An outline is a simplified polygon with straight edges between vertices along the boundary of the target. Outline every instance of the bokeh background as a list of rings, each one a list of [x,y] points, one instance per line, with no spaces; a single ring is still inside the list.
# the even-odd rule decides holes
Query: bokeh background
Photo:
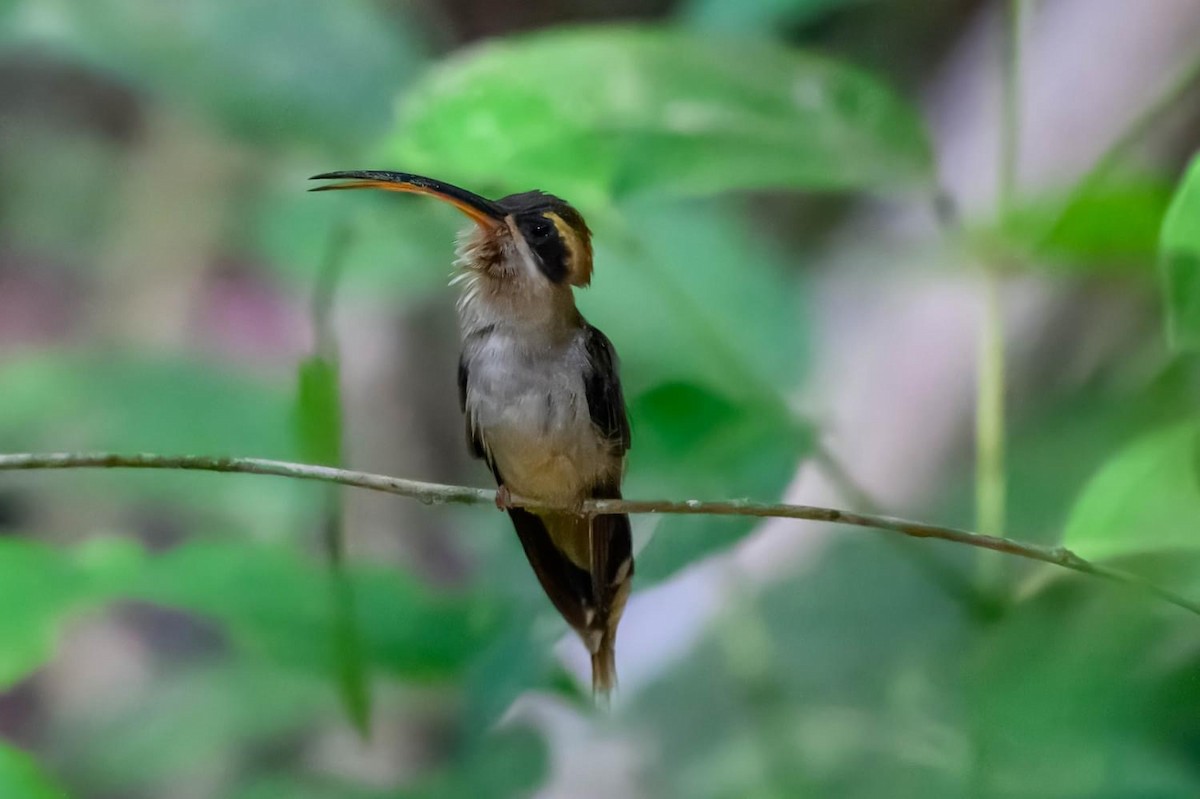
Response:
[[[959,0],[0,0],[0,451],[142,451],[319,460],[418,479],[487,486],[487,472],[466,456],[455,395],[456,334],[449,277],[457,214],[427,199],[305,193],[307,175],[335,169],[390,168],[424,172],[493,195],[541,187],[576,202],[597,233],[596,283],[578,302],[621,352],[634,429],[627,496],[790,499],[975,526],[975,394],[990,285],[999,301],[1006,346],[1007,533],[1073,549],[1200,598],[1200,362],[1200,170],[1186,171],[1200,134],[1198,0],[1044,0],[1022,3],[1020,55],[1005,54],[1008,2]],[[82,471],[0,475],[0,795],[7,798],[378,799],[385,797],[1200,797],[1200,619],[1136,590],[956,546],[809,523],[637,517],[638,579],[618,644],[622,686],[609,714],[591,709],[583,653],[541,594],[502,515],[258,476]],[[1004,64],[1016,69],[1016,113],[1002,113]],[[1006,128],[1019,144],[1009,166],[1000,153]]]

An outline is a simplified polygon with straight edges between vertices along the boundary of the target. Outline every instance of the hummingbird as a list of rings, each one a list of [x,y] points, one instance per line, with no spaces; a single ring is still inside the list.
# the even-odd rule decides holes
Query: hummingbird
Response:
[[[458,367],[458,392],[470,454],[486,462],[498,485],[496,505],[508,513],[532,569],[554,607],[579,636],[591,656],[593,692],[606,697],[616,685],[615,636],[630,589],[634,568],[629,517],[624,514],[587,515],[571,510],[587,499],[619,499],[631,435],[614,346],[600,330],[588,323],[576,307],[572,288],[589,286],[593,267],[591,233],[580,212],[561,198],[537,189],[492,200],[445,182],[408,173],[381,171],[339,171],[316,175],[313,179],[344,181],[318,187],[313,191],[368,188],[427,195],[451,204],[474,223],[458,236],[455,284],[462,288],[456,307],[462,344]],[[563,510],[533,511],[511,505],[513,496]]]

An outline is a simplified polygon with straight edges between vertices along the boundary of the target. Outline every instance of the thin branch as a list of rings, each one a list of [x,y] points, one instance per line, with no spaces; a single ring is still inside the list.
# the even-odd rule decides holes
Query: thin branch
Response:
[[[569,510],[589,515],[621,513],[738,516],[787,518],[869,528],[917,538],[949,541],[1046,563],[1136,587],[1200,616],[1200,604],[1133,574],[1090,562],[1063,547],[1051,547],[894,517],[815,506],[743,501],[590,500],[575,508],[554,508],[513,496],[511,505],[538,510]],[[253,474],[321,481],[410,497],[426,504],[491,505],[497,497],[494,490],[425,482],[329,467],[257,458],[98,453],[0,454],[0,471],[96,468],[122,468],[184,470]]]

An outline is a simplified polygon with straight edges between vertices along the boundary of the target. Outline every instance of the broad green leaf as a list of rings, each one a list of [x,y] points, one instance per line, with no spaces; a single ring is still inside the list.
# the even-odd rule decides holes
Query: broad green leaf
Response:
[[[811,445],[809,431],[787,411],[787,398],[799,382],[807,360],[807,330],[800,283],[789,273],[782,258],[745,223],[715,202],[694,202],[672,205],[637,202],[622,207],[623,217],[638,221],[623,246],[599,248],[594,286],[578,300],[586,315],[612,339],[620,356],[633,429],[625,492],[627,496],[713,499],[747,497],[765,501],[777,499]],[[667,517],[656,521],[656,536],[639,556],[638,585],[645,586],[711,551],[730,545],[754,526],[752,521],[698,517]]]
[[[1173,348],[1180,350],[1200,350],[1200,155],[1192,162],[1173,198],[1162,227],[1160,251],[1161,274],[1166,307],[1168,340]]]
[[[1200,793],[1200,776],[1179,756],[1170,732],[1194,727],[1176,720],[1194,718],[1200,709],[1200,692],[1172,685],[1171,671],[1195,675],[1196,657],[1169,658],[1160,654],[1170,641],[1191,639],[1195,626],[1194,616],[1161,612],[1157,605],[1077,576],[1034,595],[974,636],[961,670],[939,688],[964,680],[957,703],[967,715],[963,729],[986,757],[973,761],[971,789],[957,795],[1120,799],[1137,796],[1187,797]]]
[[[619,354],[634,432],[625,490],[626,496],[716,499],[746,497],[764,501],[777,499],[811,444],[809,432],[787,409],[787,398],[799,382],[807,360],[807,332],[801,286],[778,253],[733,214],[714,201],[663,205],[643,201],[624,205],[621,216],[637,222],[624,243],[598,249],[595,285],[578,299],[586,315],[612,339]],[[644,586],[717,549],[731,544],[753,527],[751,520],[667,517],[656,521],[656,536],[639,557],[638,584]]]
[[[1096,559],[1159,552],[1200,551],[1200,427],[1195,422],[1170,427],[1140,439],[1112,458],[1088,484],[1071,512],[1064,536],[1064,544],[1086,558]]]
[[[385,13],[378,4],[362,0],[329,3],[318,0],[122,0],[38,0],[19,12],[7,33],[8,43],[32,43],[120,76],[135,87],[148,89],[170,104],[200,109],[235,131],[261,141],[315,141],[342,145],[365,142],[384,127],[391,98],[420,64],[422,47],[393,7]]]
[[[818,19],[822,16],[844,8],[864,5],[872,0],[739,0],[733,3],[726,0],[690,0],[682,5],[680,21],[692,28],[724,35],[732,33],[768,33],[779,28],[792,28]]]
[[[1015,209],[1002,223],[1000,233],[1006,246],[1023,252],[1037,265],[1066,268],[1083,272],[1142,266],[1154,262],[1158,251],[1160,232],[1170,199],[1170,187],[1160,181],[1141,179],[1097,186],[1067,198],[1042,198]]]
[[[772,405],[740,404],[693,384],[666,384],[634,398],[630,407],[637,437],[629,456],[628,496],[711,499],[748,498],[771,501],[777,498],[793,477],[799,460],[811,450],[812,438],[809,430]],[[638,556],[637,577],[639,588],[664,578],[708,554],[731,545],[752,528],[757,520],[699,516],[666,517],[657,520],[653,539]]]
[[[706,385],[736,398],[778,399],[796,386],[808,362],[807,321],[802,286],[791,265],[765,237],[726,206],[712,201],[665,204],[642,201],[627,203],[620,211],[630,227],[597,233],[596,271],[591,288],[576,295],[583,313],[609,336],[619,353],[627,393],[635,394],[666,382],[681,381]]]
[[[8,746],[0,745],[0,796],[9,797],[13,799],[68,799],[67,791],[56,785],[43,771],[29,754]]]
[[[543,33],[477,47],[442,63],[406,97],[398,127],[384,149],[383,159],[402,168],[460,181],[477,190],[542,188],[565,196],[587,210],[604,206],[611,198],[648,192],[664,195],[705,195],[751,188],[856,189],[922,185],[930,179],[931,159],[926,135],[916,112],[873,77],[833,60],[767,43],[643,28],[590,28]]]

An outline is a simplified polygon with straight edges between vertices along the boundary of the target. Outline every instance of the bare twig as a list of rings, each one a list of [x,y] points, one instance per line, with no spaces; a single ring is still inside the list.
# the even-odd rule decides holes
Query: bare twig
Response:
[[[1139,588],[1167,602],[1200,615],[1200,604],[1133,574],[1090,562],[1063,547],[1051,547],[894,517],[815,506],[733,500],[727,501],[591,500],[569,510],[591,515],[619,513],[650,514],[711,515],[789,518],[876,529],[916,538],[943,540],[1039,561]],[[99,453],[31,453],[0,455],[0,471],[96,468],[125,468],[202,471],[253,474],[322,481],[409,497],[426,504],[493,505],[495,490],[425,482],[329,467],[258,458]],[[512,496],[509,504],[533,509],[556,510],[520,497]]]

